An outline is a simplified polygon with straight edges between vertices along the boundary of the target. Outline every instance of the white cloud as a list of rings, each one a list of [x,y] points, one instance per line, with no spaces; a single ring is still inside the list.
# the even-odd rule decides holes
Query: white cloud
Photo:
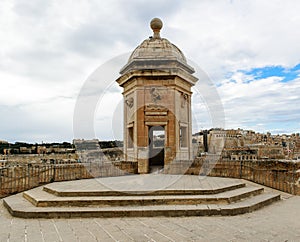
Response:
[[[237,80],[237,82],[226,80],[218,89],[224,106],[226,117],[226,123],[229,128],[248,128],[251,126],[260,126],[259,131],[269,130],[273,130],[272,124],[276,124],[281,127],[283,122],[292,122],[296,123],[300,118],[300,95],[298,91],[300,87],[300,78],[296,79],[287,83],[281,82],[282,78],[274,76],[263,79],[249,81],[249,76],[241,79],[247,80],[246,82],[240,81],[240,76],[244,75],[241,73],[237,73],[232,76],[231,80]],[[284,132],[299,132],[299,127],[293,126],[294,130],[287,130]],[[294,129],[298,127],[298,131]]]
[[[236,1],[170,1],[135,1],[100,1],[94,0],[38,1],[2,0],[0,4],[1,45],[0,54],[0,104],[1,116],[0,139],[18,140],[22,139],[33,140],[72,139],[72,114],[78,93],[88,77],[98,66],[117,55],[131,51],[140,43],[151,34],[149,22],[152,17],[161,17],[164,22],[162,35],[183,50],[186,56],[198,64],[211,78],[217,85],[225,110],[227,125],[234,127],[241,126],[247,127],[251,126],[263,129],[273,128],[269,125],[285,118],[291,122],[298,118],[299,94],[299,79],[285,83],[280,82],[279,76],[256,80],[238,70],[248,70],[254,67],[261,67],[273,65],[280,65],[288,68],[300,63],[300,31],[300,2],[291,0],[281,1],[254,0]],[[210,115],[206,107],[199,105],[195,114],[200,123],[199,127],[210,125]],[[99,136],[109,138],[104,131],[98,130]],[[292,130],[296,125],[287,127]],[[263,125],[254,126],[259,123]]]
[[[166,31],[173,41],[181,47],[189,57],[195,61],[212,76],[217,83],[228,71],[271,65],[293,66],[299,63],[299,57],[300,47],[298,43],[300,39],[300,32],[296,30],[300,28],[300,17],[298,13],[300,8],[300,2],[296,1],[249,1],[190,1],[175,15],[166,23],[172,27]]]

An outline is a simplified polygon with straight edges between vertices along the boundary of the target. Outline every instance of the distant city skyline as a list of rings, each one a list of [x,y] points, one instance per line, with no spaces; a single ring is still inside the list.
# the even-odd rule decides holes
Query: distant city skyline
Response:
[[[180,48],[192,66],[195,62],[211,79],[219,95],[225,113],[225,129],[240,128],[262,133],[270,132],[276,134],[300,133],[300,31],[300,18],[299,13],[300,1],[195,1],[152,1],[151,3],[144,1],[80,1],[73,3],[66,1],[37,1],[23,2],[15,0],[3,0],[0,5],[0,23],[2,27],[0,34],[1,45],[0,78],[1,82],[0,97],[0,140],[33,142],[31,143],[71,141],[75,138],[84,138],[89,139],[93,137],[73,137],[73,113],[76,101],[81,88],[90,75],[100,66],[117,56],[133,51],[141,42],[152,34],[149,23],[153,17],[160,17],[164,24],[161,35]],[[95,136],[100,140],[122,140],[122,97],[121,90],[116,83],[101,87],[105,94],[99,102],[98,108],[95,113]],[[200,88],[195,86],[193,98],[193,133],[203,129],[214,128]],[[125,58],[125,62],[115,69],[118,70],[127,63]]]

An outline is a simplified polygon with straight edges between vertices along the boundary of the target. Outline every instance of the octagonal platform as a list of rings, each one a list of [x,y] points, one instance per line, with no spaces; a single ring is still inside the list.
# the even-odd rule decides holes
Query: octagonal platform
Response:
[[[165,216],[200,216],[223,215],[234,215],[251,212],[264,206],[280,199],[280,195],[264,191],[264,188],[260,186],[247,185],[243,180],[224,178],[181,175],[174,175],[150,174],[148,175],[136,175],[117,177],[91,179],[53,183],[24,192],[19,194],[8,197],[3,200],[4,204],[13,216],[28,218],[50,218],[91,217],[142,217]]]

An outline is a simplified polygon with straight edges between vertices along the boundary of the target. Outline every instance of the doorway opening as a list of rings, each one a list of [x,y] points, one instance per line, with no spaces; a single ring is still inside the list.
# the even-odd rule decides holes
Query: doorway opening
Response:
[[[165,130],[164,126],[149,126],[149,133],[148,131],[149,137],[149,163],[150,169],[154,170],[152,169],[156,166],[158,170],[159,169],[163,168],[164,164],[165,146]]]

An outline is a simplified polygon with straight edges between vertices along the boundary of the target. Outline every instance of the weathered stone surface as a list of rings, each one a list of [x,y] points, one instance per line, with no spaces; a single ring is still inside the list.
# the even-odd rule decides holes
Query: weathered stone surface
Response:
[[[162,216],[166,217],[181,216],[201,216],[224,215],[234,215],[251,212],[280,199],[280,195],[272,193],[263,193],[263,188],[254,186],[245,186],[242,180],[207,177],[167,175],[134,175],[136,176],[95,179],[49,184],[43,188],[41,187],[19,194],[4,199],[4,204],[13,216],[28,218],[60,218],[83,217],[147,217]]]
[[[144,40],[132,53],[127,63],[120,72],[121,76],[117,80],[118,84],[123,87],[124,105],[124,160],[138,162],[138,172],[144,174],[150,171],[149,167],[158,165],[163,166],[177,159],[189,160],[193,157],[192,145],[191,88],[196,82],[197,78],[193,76],[194,69],[189,66],[182,52],[173,44],[166,39],[160,37],[159,31],[162,26],[162,22],[158,19],[154,19],[151,26],[153,27],[154,35],[148,39]],[[159,153],[154,145],[154,138],[153,131],[164,130],[164,143]],[[140,155],[140,150],[147,149],[147,155]]]
[[[300,205],[300,196],[289,196],[283,195],[284,200],[260,210],[242,215],[225,217],[217,216],[204,216],[200,218],[196,216],[186,217],[162,217],[118,218],[92,218],[52,219],[48,220],[44,219],[30,219],[14,218],[7,212],[0,199],[0,241],[87,241],[298,241],[300,234],[300,222],[298,218],[300,215],[299,203]]]

